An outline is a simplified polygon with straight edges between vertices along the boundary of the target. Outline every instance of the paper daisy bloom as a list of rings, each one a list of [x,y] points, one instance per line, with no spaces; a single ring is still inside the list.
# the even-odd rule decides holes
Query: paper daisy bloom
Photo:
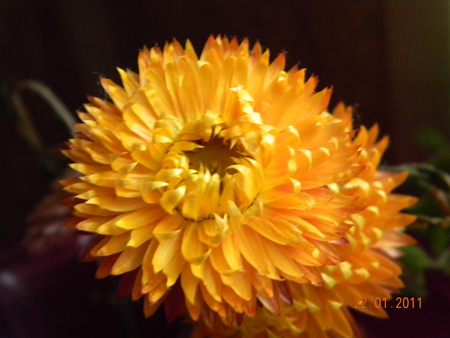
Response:
[[[366,168],[354,178],[330,186],[331,190],[351,196],[356,195],[360,196],[360,201],[366,205],[365,209],[350,216],[354,226],[345,233],[345,242],[334,244],[334,250],[345,260],[335,265],[318,267],[324,282],[324,286],[290,283],[292,294],[292,305],[281,302],[276,311],[270,311],[266,308],[259,307],[254,318],[245,318],[242,325],[226,326],[215,317],[204,317],[198,322],[193,337],[220,337],[224,336],[241,337],[306,337],[310,338],[343,337],[348,338],[359,336],[359,330],[351,315],[350,309],[358,310],[377,317],[387,317],[385,310],[387,300],[404,285],[399,278],[402,270],[395,259],[399,254],[398,247],[414,244],[414,240],[403,232],[404,227],[415,220],[414,216],[399,212],[417,202],[415,197],[391,193],[397,187],[406,179],[407,173],[395,174],[377,170],[381,157],[388,144],[387,136],[377,142],[378,126],[368,129],[361,125],[359,133],[353,142],[361,145],[362,150],[357,162]],[[347,120],[351,120],[351,110],[340,104],[334,112],[334,116]]]
[[[73,207],[74,219],[67,225],[99,235],[89,251],[89,257],[102,259],[96,276],[123,275],[124,285],[131,280],[130,290],[133,300],[144,296],[144,313],[149,317],[175,288],[181,291],[190,316],[195,320],[203,313],[216,315],[229,325],[255,315],[258,303],[271,312],[278,313],[280,302],[292,303],[290,282],[323,287],[327,282],[320,267],[336,265],[344,260],[334,243],[344,240],[353,223],[350,216],[364,209],[358,195],[330,187],[345,183],[365,168],[357,161],[360,145],[352,142],[351,120],[330,115],[326,111],[331,92],[328,88],[316,93],[317,77],[305,78],[305,71],[295,68],[285,71],[285,55],[281,54],[269,63],[269,52],[256,43],[250,53],[248,40],[209,37],[199,58],[188,40],[184,49],[176,40],[161,48],[143,49],[138,56],[139,73],[119,69],[123,87],[103,77],[100,82],[112,102],[92,97],[79,116],[82,122],[64,152],[73,162],[72,166],[81,176],[61,182],[73,196],[66,202]]]

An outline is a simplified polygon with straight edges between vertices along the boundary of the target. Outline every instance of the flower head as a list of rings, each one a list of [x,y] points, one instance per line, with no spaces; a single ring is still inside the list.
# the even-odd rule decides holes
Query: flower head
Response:
[[[91,97],[79,117],[83,122],[64,152],[74,163],[70,166],[81,174],[78,178],[63,181],[66,190],[74,195],[68,204],[73,205],[75,219],[68,225],[99,235],[89,251],[89,257],[102,259],[96,276],[124,275],[124,280],[133,280],[130,291],[134,299],[145,296],[144,311],[147,316],[151,315],[175,286],[181,285],[190,316],[196,320],[202,311],[215,313],[228,325],[245,316],[254,317],[259,302],[270,313],[281,314],[280,303],[293,303],[288,283],[322,286],[328,284],[320,268],[342,262],[345,252],[340,252],[334,243],[345,240],[353,222],[350,217],[364,208],[353,188],[344,185],[364,168],[358,161],[359,144],[352,141],[351,118],[330,115],[326,110],[332,90],[316,92],[317,78],[305,79],[305,71],[294,68],[285,72],[285,57],[282,53],[270,64],[268,50],[264,51],[257,42],[250,53],[248,39],[209,38],[200,56],[196,55],[189,41],[184,49],[176,40],[162,48],[143,49],[138,56],[139,73],[119,69],[124,88],[103,77],[100,82],[113,102]]]

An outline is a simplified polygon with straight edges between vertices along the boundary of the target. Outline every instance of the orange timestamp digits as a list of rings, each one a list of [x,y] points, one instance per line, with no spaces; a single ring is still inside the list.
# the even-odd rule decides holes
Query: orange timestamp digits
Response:
[[[365,297],[355,297],[354,309],[382,308],[384,309],[391,308],[400,308],[405,309],[410,308],[414,309],[415,308],[422,308],[422,297],[415,298],[417,297],[395,297],[395,304],[391,305],[386,297],[382,298],[380,297],[376,297],[372,300],[370,300]]]

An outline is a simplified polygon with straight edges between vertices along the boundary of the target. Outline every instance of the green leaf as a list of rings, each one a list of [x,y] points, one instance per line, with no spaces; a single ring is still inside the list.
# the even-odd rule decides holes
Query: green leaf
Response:
[[[424,148],[434,150],[438,149],[447,143],[444,137],[435,129],[430,127],[424,127],[417,133],[416,140],[419,145]]]
[[[412,271],[420,272],[428,268],[431,262],[426,252],[419,246],[408,246],[401,249],[405,255],[399,259],[406,267]]]
[[[430,239],[430,243],[434,254],[439,255],[448,247],[449,239],[449,237],[447,229],[443,228],[431,228],[430,230],[429,228]]]

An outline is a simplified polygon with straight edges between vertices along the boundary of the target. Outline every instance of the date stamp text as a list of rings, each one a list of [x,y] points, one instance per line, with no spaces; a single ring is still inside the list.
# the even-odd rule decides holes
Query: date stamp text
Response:
[[[355,300],[354,307],[356,309],[381,308],[385,309],[390,308],[406,309],[411,308],[411,309],[418,308],[422,308],[422,297],[395,297],[395,303],[393,299],[389,301],[387,298],[375,297],[374,299],[370,299],[365,297],[355,297],[354,302]]]

